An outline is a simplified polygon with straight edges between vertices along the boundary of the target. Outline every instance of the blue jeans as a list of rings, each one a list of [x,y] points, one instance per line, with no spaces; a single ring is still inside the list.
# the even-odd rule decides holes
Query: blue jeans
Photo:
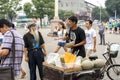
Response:
[[[44,60],[44,56],[42,50],[43,49],[38,49],[40,50],[34,51],[32,50],[28,51],[28,55],[29,61],[28,61],[30,72],[30,80],[36,80],[36,64],[38,66],[39,74],[39,75],[41,79],[42,80],[43,80],[43,67],[42,63]]]
[[[66,42],[58,42],[58,46],[63,47],[65,46]]]

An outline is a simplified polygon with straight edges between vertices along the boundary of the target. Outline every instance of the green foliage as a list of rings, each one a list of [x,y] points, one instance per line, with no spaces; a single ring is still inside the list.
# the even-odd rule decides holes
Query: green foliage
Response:
[[[106,0],[105,4],[106,8],[106,9],[110,15],[110,16],[114,16],[115,14],[115,9],[117,12],[117,16],[120,16],[120,0]]]
[[[10,10],[8,14],[7,14],[11,22],[12,20],[13,22],[13,18],[17,17],[17,13],[16,15],[15,11],[11,10],[11,12]]]
[[[94,19],[100,20],[100,8],[101,10],[101,20],[103,21],[107,21],[109,18],[109,16],[106,10],[107,9],[100,7],[102,8],[96,7],[93,9],[93,19],[96,20]]]
[[[0,15],[1,18],[5,18],[5,15],[7,17],[12,21],[15,16],[16,18],[16,11],[21,10],[21,6],[20,8],[19,3],[21,0],[0,0],[0,13],[1,17]]]
[[[33,11],[32,6],[34,6],[30,3],[25,3],[24,6],[24,12],[26,13],[27,17],[32,17],[33,15]]]
[[[41,17],[39,18],[43,18],[43,17],[46,13],[48,16],[52,16],[53,18],[54,12],[54,0],[32,0],[32,2],[35,8],[36,16]]]
[[[60,10],[59,10],[59,16],[61,19],[65,19],[71,16],[71,15],[75,15],[74,14],[72,11]]]
[[[45,14],[49,16],[49,18],[53,18],[54,14],[54,0],[32,0],[33,5],[30,3],[28,3],[24,4],[24,10],[27,16],[29,17],[36,16],[42,18],[43,18]]]

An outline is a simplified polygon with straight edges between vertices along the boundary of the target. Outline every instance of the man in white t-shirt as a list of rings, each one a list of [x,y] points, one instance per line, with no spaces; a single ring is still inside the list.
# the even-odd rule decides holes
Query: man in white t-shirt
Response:
[[[39,22],[37,17],[35,16],[34,15],[33,20],[36,25],[36,29],[41,32],[41,27],[40,22]]]
[[[85,30],[86,38],[86,43],[85,47],[86,51],[86,57],[88,57],[94,52],[96,52],[96,32],[92,27],[92,21],[91,20],[87,20],[86,23],[86,28],[88,29]]]

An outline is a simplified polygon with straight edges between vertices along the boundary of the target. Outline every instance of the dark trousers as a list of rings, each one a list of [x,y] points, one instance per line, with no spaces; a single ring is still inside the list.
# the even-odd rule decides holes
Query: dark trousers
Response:
[[[105,44],[105,35],[103,33],[99,33],[100,37],[100,44],[106,45]]]
[[[28,53],[29,61],[28,61],[30,72],[30,80],[36,80],[36,66],[38,66],[39,74],[39,75],[41,79],[42,80],[43,80],[43,67],[42,63],[44,60],[44,56],[42,50],[43,49],[40,49],[36,51],[32,50],[28,51]]]

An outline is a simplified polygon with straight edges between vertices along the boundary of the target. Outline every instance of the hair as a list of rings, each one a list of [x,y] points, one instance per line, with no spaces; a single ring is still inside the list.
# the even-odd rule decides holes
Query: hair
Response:
[[[9,27],[13,26],[12,25],[11,22],[10,22],[6,19],[0,19],[0,28],[3,28],[4,26],[5,25]]]
[[[92,20],[86,20],[90,23],[89,24],[93,25],[91,24],[93,23]]]
[[[76,16],[72,16],[68,18],[68,20],[72,20],[71,21],[76,23],[77,25],[78,20]]]
[[[59,24],[61,24],[63,29],[67,29],[66,28],[63,22],[59,22]]]
[[[28,29],[29,29],[34,26],[35,26],[37,25],[33,23],[28,25]]]
[[[11,22],[11,26],[14,30],[15,27],[16,26],[12,23]]]

